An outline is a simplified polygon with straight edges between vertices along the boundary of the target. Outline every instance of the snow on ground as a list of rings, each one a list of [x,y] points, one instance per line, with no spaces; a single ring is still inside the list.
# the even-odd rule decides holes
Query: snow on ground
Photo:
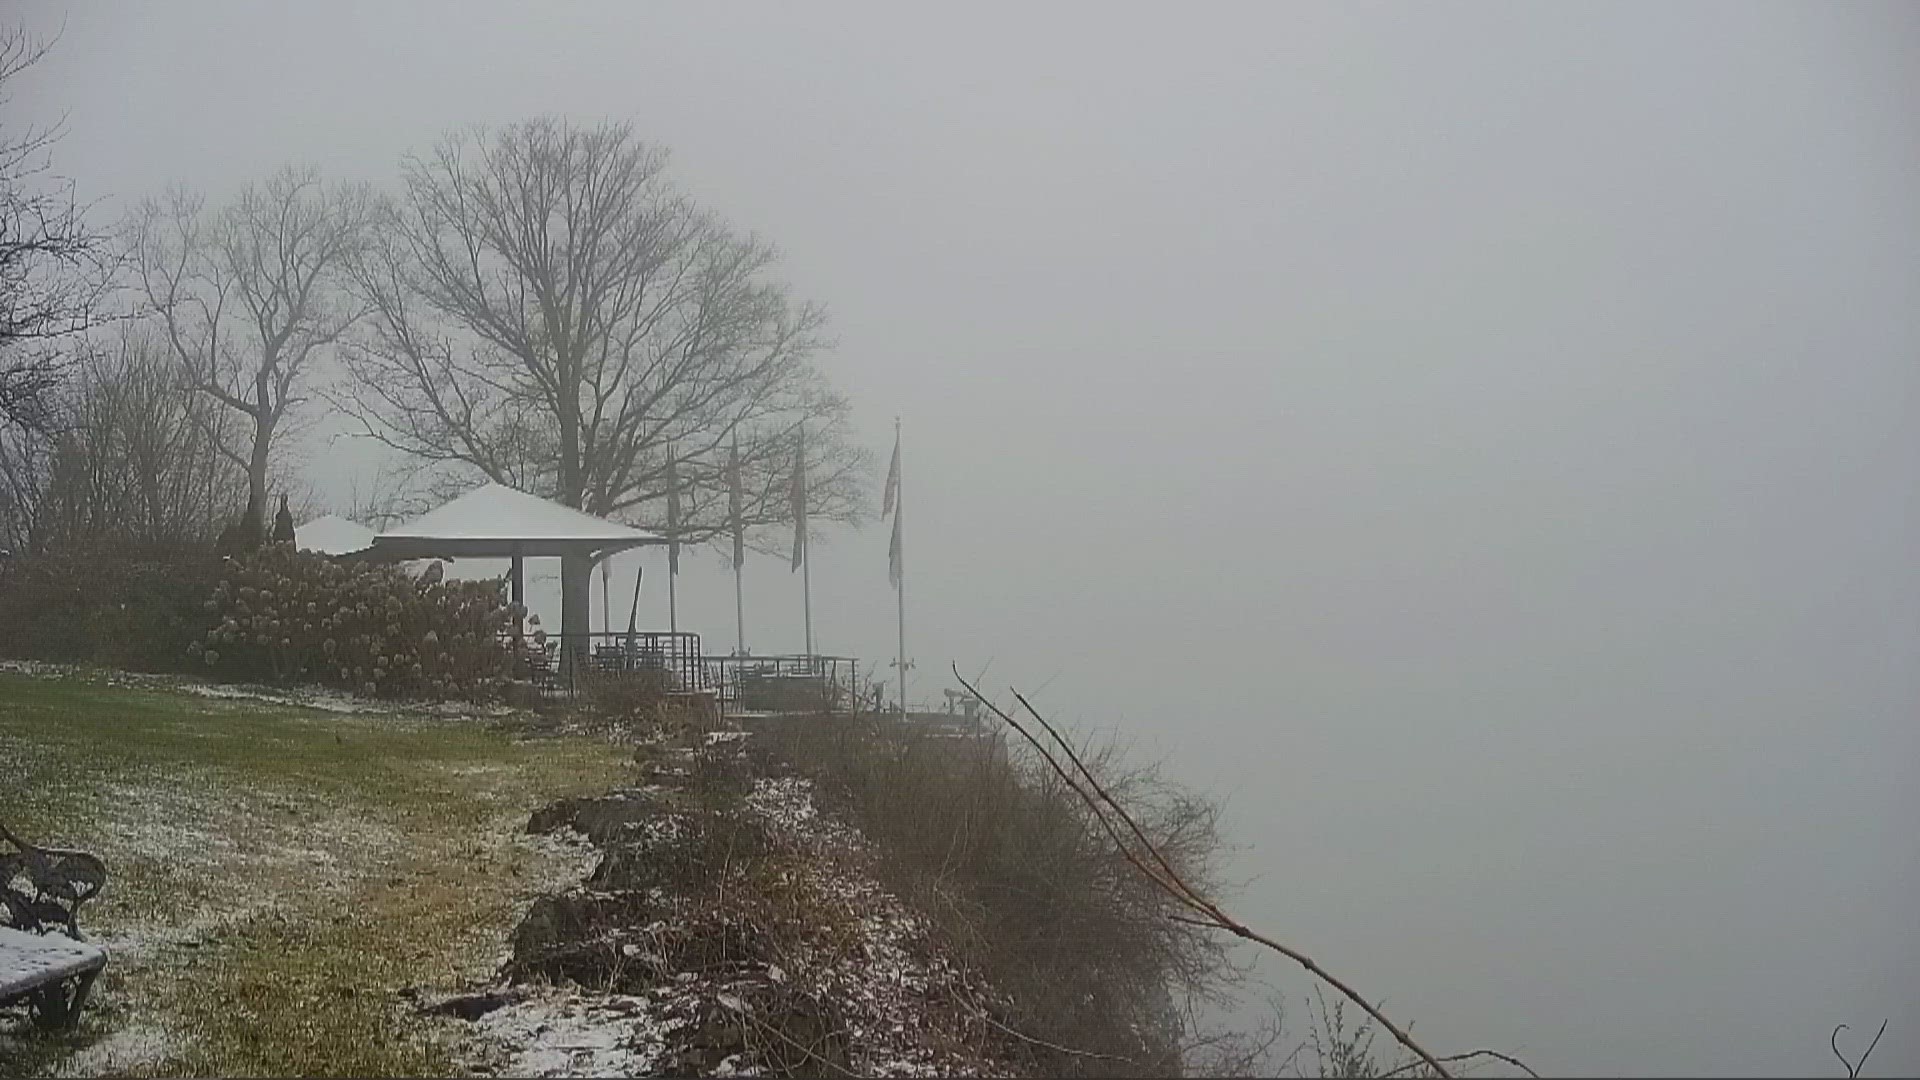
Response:
[[[95,806],[88,816],[99,833],[113,837],[117,853],[179,866],[270,872],[300,866],[334,864],[340,851],[376,861],[401,848],[407,841],[396,829],[332,808],[319,796],[233,784],[205,773],[172,768],[116,779],[95,796]]]
[[[179,1037],[166,1027],[135,1021],[114,1030],[60,1063],[55,1076],[74,1077],[153,1074],[154,1068],[164,1062],[179,1044]]]
[[[533,996],[489,1013],[474,1025],[478,1055],[512,1074],[538,1076],[708,1072],[713,1075],[751,1075],[766,1064],[746,1044],[726,1044],[717,1031],[741,1030],[754,1042],[769,1043],[783,1017],[757,1010],[786,1008],[778,1002],[810,999],[824,1004],[843,1026],[849,1066],[856,1075],[905,1077],[990,1074],[1006,1070],[960,1049],[985,1029],[978,1019],[998,997],[958,969],[932,944],[928,926],[872,877],[867,843],[857,830],[815,806],[812,781],[791,776],[755,778],[740,804],[783,852],[779,863],[823,911],[853,913],[851,948],[844,938],[783,942],[780,963],[734,965],[717,970],[666,971],[639,996],[543,987]],[[683,838],[694,823],[662,806],[658,815],[625,825],[611,845],[644,851]],[[621,955],[656,965],[667,962],[647,942],[669,928],[666,921],[626,928]],[[665,912],[698,899],[650,893],[649,910]],[[708,748],[737,749],[737,739],[707,742]],[[571,835],[558,842],[569,847],[579,842]]]
[[[859,949],[802,966],[802,988],[843,1004],[848,1014],[850,1036],[867,1048],[869,1057],[859,1063],[864,1076],[935,1076],[970,1071],[979,1065],[933,1049],[921,1036],[927,1017],[930,990],[967,991],[966,978],[943,956],[927,948],[927,926],[858,865],[867,843],[858,831],[816,808],[809,779],[797,777],[757,779],[746,803],[767,822],[773,834],[827,857],[804,864],[811,885],[844,909],[863,913],[858,924]]]
[[[822,814],[814,803],[812,781],[801,776],[757,778],[745,799],[746,806],[759,817],[772,836],[795,846],[846,858],[866,851],[867,841],[857,829],[832,815]]]
[[[502,1072],[512,1076],[547,1077],[569,1076],[614,1077],[645,1075],[659,1071],[668,1051],[668,1036],[688,1023],[685,1019],[660,1015],[657,1002],[648,997],[615,995],[583,995],[577,992],[556,991],[492,1011],[475,1023],[480,1033],[506,1048]]]
[[[433,702],[384,700],[322,687],[273,687],[203,682],[188,676],[140,673],[70,664],[30,660],[0,659],[0,672],[54,679],[73,679],[110,686],[155,689],[170,689],[214,700],[260,703],[286,707],[311,709],[336,714],[407,715],[454,719],[492,719],[520,715],[522,711],[503,704],[479,704],[456,701]]]
[[[37,677],[55,677],[68,674],[80,670],[71,666],[31,660],[15,659],[0,659],[0,671]]]
[[[601,853],[584,834],[569,826],[546,833],[531,835],[515,829],[514,842],[542,856],[544,863],[535,882],[535,890],[539,893],[565,892],[578,886],[590,876],[600,861]]]
[[[354,714],[367,713],[379,714],[396,711],[393,704],[343,692],[312,688],[285,692],[243,685],[197,683],[182,683],[179,688],[188,693],[213,699],[254,701],[289,707],[305,707],[329,712]]]

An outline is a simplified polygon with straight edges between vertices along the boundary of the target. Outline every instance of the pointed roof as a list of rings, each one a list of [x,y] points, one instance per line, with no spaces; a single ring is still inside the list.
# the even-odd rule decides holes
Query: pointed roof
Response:
[[[330,555],[340,555],[368,548],[375,540],[375,530],[339,515],[329,514],[295,527],[296,546],[301,549],[318,551]]]
[[[587,555],[667,542],[662,536],[601,518],[493,482],[469,492],[422,516],[376,536],[367,556],[377,559],[406,559],[428,557],[483,557]]]

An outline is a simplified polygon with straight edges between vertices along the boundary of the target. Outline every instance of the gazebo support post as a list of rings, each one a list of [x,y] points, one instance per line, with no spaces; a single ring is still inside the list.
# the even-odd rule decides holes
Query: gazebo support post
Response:
[[[590,581],[594,559],[590,552],[562,555],[561,595],[562,605],[562,661],[571,677],[576,665],[583,659],[590,636]]]
[[[511,558],[510,585],[512,603],[516,605],[525,605],[524,571],[524,557],[515,553]],[[515,620],[514,633],[516,638],[522,636],[525,622],[524,617]]]

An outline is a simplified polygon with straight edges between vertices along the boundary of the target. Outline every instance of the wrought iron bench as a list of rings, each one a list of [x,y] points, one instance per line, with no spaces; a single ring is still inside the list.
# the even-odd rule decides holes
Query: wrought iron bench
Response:
[[[22,840],[0,825],[0,1007],[26,1002],[39,1023],[54,1025],[70,1023],[78,1017],[93,983],[107,961],[105,949],[85,941],[77,926],[77,910],[103,890],[107,873],[101,860],[87,852],[35,846]]]

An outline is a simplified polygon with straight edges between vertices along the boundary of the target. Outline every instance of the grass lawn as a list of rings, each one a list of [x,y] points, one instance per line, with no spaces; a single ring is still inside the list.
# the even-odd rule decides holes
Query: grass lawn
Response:
[[[440,1074],[457,1071],[449,1027],[411,1014],[403,989],[450,989],[490,976],[527,901],[579,867],[582,852],[520,835],[529,811],[560,796],[601,791],[633,774],[633,749],[597,738],[537,735],[525,721],[330,712],[86,678],[42,678],[0,673],[0,819],[25,840],[91,850],[107,861],[110,881],[102,898],[81,911],[81,928],[110,949],[111,961],[82,1022],[72,1032],[47,1034],[0,1013],[0,1074],[333,1075]]]

